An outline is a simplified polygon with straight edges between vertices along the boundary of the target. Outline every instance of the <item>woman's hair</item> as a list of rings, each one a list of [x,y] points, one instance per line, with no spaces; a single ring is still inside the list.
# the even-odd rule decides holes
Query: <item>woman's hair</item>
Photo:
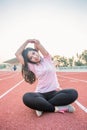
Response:
[[[38,51],[35,49],[31,48],[27,48],[23,50],[22,55],[24,59],[24,65],[22,65],[22,75],[26,82],[30,83],[31,84],[35,82],[36,78],[35,74],[31,71],[29,69],[28,62],[33,63],[31,64],[35,64],[35,62],[30,61],[27,55],[28,55],[28,52],[33,50],[34,51]]]

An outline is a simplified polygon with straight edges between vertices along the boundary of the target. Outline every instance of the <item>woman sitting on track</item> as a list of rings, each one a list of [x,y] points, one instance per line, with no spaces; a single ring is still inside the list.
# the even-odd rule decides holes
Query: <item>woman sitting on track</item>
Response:
[[[70,104],[72,103],[78,98],[78,94],[76,90],[72,89],[57,90],[59,86],[54,65],[53,65],[51,57],[47,50],[41,44],[38,40],[34,39],[30,39],[26,41],[25,41],[20,47],[15,54],[17,58],[22,65],[22,74],[25,81],[31,84],[33,84],[38,78],[38,81],[35,92],[29,92],[25,94],[24,93],[23,100],[24,104],[28,107],[35,110],[37,115],[37,116],[41,116],[43,113],[44,112],[63,112],[61,113],[68,112],[74,112],[75,110],[75,108]],[[25,47],[29,44],[27,43],[29,43],[34,44],[34,48]],[[43,54],[40,56],[40,53]],[[40,52],[39,54],[39,50]]]

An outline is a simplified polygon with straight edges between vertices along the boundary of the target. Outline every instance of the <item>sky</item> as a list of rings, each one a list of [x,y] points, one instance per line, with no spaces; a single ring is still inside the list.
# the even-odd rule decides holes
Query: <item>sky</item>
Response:
[[[15,57],[15,53],[20,46],[28,39],[38,39],[41,43],[49,52],[52,56],[57,55],[68,57],[68,58],[76,55],[77,53],[80,54],[85,50],[87,50],[87,0],[0,0],[0,63]],[[28,46],[32,46],[30,43]]]

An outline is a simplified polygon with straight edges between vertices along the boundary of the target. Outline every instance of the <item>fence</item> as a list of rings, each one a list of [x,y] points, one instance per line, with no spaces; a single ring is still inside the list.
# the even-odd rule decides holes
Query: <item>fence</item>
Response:
[[[74,71],[78,72],[82,71],[80,72],[87,72],[87,66],[75,66],[71,67],[60,67],[56,68],[56,71],[61,71],[68,72],[66,71],[70,72],[68,71],[74,72]]]

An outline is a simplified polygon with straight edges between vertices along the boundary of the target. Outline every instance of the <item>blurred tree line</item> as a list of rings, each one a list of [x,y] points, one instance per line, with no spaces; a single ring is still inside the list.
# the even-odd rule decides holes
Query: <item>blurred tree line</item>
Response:
[[[77,53],[75,57],[74,56],[70,58],[64,57],[65,56],[56,55],[52,57],[52,59],[56,67],[67,67],[72,66],[70,67],[75,66],[87,66],[87,50],[85,50],[80,54]]]

